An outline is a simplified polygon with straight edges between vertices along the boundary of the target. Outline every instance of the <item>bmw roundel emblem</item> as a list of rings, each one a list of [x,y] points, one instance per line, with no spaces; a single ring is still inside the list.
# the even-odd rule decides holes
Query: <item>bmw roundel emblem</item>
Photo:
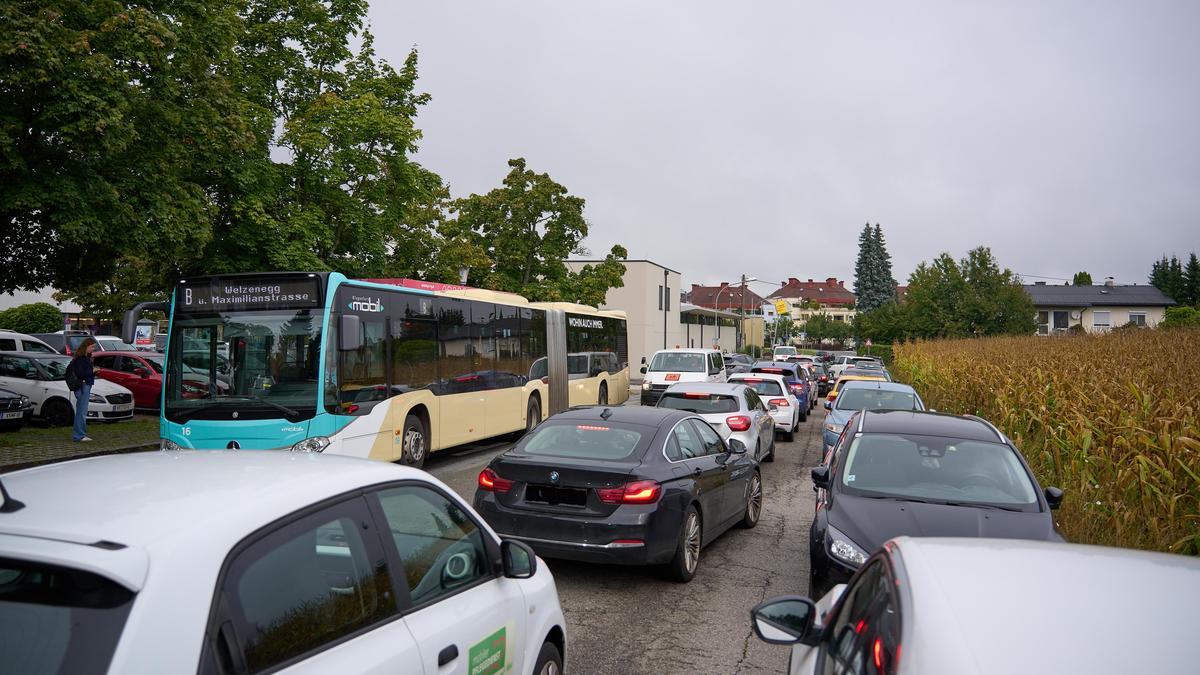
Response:
[[[551,471],[550,476],[550,480],[553,482],[557,482],[559,479],[559,473],[556,471]]]

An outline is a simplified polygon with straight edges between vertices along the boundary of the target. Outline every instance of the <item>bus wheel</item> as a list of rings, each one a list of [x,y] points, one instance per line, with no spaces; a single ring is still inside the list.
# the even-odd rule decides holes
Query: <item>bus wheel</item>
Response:
[[[422,467],[426,456],[427,440],[424,425],[418,416],[409,414],[406,418],[403,430],[402,455],[399,461],[403,464],[418,468]]]
[[[527,423],[525,433],[527,434],[533,430],[541,421],[541,411],[539,399],[535,397],[530,397],[527,410]]]
[[[602,382],[599,388],[599,395],[598,404],[601,406],[607,406],[609,402],[608,399],[608,391],[606,383]]]

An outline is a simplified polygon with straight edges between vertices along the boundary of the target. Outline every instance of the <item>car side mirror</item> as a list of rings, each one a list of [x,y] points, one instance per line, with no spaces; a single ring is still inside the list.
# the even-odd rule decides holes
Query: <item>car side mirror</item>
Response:
[[[758,605],[751,610],[751,615],[753,628],[759,639],[770,644],[792,645],[800,643],[814,645],[819,638],[819,632],[814,631],[816,608],[812,600],[798,596],[784,596],[770,599]]]
[[[643,365],[640,368],[640,372],[643,374],[647,373],[647,366]]]
[[[829,484],[829,465],[822,465],[813,468],[810,475],[814,486],[820,488],[828,488]]]
[[[500,544],[503,573],[506,578],[522,579],[534,576],[537,568],[537,558],[535,552],[524,542],[508,539],[504,539]]]
[[[144,379],[149,377],[149,372],[145,368],[139,367],[133,370],[134,374],[135,374]]]
[[[746,454],[747,449],[744,443],[737,439],[730,439],[728,442],[728,446],[731,452],[735,454]]]
[[[823,404],[825,409],[827,410],[831,410],[832,408],[832,404],[829,400],[825,400]]]
[[[1062,502],[1064,494],[1060,488],[1052,487],[1054,486],[1045,488],[1044,493],[1048,504],[1051,509],[1058,509]]]

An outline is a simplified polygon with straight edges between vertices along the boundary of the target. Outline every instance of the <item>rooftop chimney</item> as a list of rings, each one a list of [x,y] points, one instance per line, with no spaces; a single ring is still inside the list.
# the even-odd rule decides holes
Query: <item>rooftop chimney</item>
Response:
[[[838,282],[836,278],[834,277],[830,277],[826,279],[826,284],[830,286],[836,286]]]
[[[1114,278],[1110,276],[1106,278],[1104,286],[1111,288],[1115,286]]]
[[[844,281],[839,281],[838,284],[839,287],[844,288]]]
[[[729,283],[727,282],[721,282],[720,286],[721,288],[725,288],[729,286]]]
[[[797,278],[789,277],[788,282],[788,284],[794,285],[798,285],[800,283],[798,279]]]

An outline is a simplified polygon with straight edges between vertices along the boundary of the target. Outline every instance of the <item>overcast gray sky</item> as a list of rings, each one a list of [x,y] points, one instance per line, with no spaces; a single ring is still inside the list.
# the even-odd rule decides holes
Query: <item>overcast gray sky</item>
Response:
[[[412,46],[420,48],[420,88],[434,97],[417,120],[425,135],[418,160],[444,177],[457,197],[498,186],[510,157],[521,156],[586,200],[591,232],[586,243],[598,256],[619,242],[636,258],[648,258],[683,272],[685,283],[733,280],[743,273],[774,282],[790,277],[852,279],[858,232],[867,221],[882,224],[898,279],[903,282],[916,264],[946,250],[958,257],[974,245],[990,245],[1003,265],[1026,275],[1068,277],[1080,269],[1124,283],[1145,283],[1152,261],[1164,253],[1200,250],[1200,1],[770,2],[512,0],[482,2],[373,0],[371,18],[380,55],[398,65]]]

